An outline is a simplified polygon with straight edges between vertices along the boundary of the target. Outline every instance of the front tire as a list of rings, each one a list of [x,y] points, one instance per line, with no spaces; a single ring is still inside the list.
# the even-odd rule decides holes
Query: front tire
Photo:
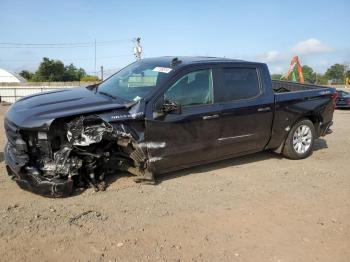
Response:
[[[287,158],[295,160],[302,159],[306,158],[312,154],[315,136],[315,129],[313,124],[310,120],[306,119],[302,119],[295,124],[290,131],[286,139],[283,154]]]

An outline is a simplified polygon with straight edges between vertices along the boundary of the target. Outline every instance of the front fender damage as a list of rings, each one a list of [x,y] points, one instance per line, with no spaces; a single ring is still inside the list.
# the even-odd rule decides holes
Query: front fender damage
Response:
[[[126,124],[122,123],[110,123],[95,115],[81,116],[71,119],[59,119],[53,122],[48,133],[22,132],[20,139],[25,140],[28,146],[23,154],[27,156],[16,169],[8,163],[8,172],[22,188],[45,196],[56,197],[68,196],[76,189],[92,187],[97,191],[104,190],[108,186],[105,179],[106,175],[114,175],[124,171],[135,175],[135,182],[154,183],[154,178],[150,166],[154,158],[148,158],[148,147],[144,139],[144,127],[143,121],[137,121]],[[18,150],[12,146],[12,150]],[[8,150],[11,151],[11,145]]]

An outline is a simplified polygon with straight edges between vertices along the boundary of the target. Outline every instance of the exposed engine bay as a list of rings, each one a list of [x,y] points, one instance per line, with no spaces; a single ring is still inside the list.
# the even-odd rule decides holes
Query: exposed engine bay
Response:
[[[154,178],[149,169],[149,163],[146,144],[144,142],[144,121],[136,121],[127,125],[121,122],[115,123],[108,123],[97,115],[88,115],[61,119],[57,119],[51,124],[48,132],[20,131],[11,132],[10,124],[5,125],[6,131],[9,138],[7,149],[10,158],[15,160],[20,172],[12,172],[8,166],[8,172],[13,174],[14,180],[23,188],[46,196],[57,197],[66,196],[72,193],[74,189],[92,187],[97,191],[104,190],[107,186],[105,179],[106,175],[116,174],[121,171],[126,171],[136,176],[135,182],[154,183]]]

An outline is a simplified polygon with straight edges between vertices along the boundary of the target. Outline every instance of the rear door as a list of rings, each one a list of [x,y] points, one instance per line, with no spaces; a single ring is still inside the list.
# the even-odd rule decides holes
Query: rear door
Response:
[[[266,82],[262,81],[262,69],[257,65],[252,65],[242,64],[242,66],[223,66],[220,70],[219,76],[220,82],[216,87],[214,96],[216,103],[220,103],[222,111],[221,119],[220,132],[218,139],[219,145],[219,155],[222,157],[263,150],[270,138],[274,106],[274,96],[272,93],[271,86],[266,86]]]
[[[190,166],[196,163],[204,162],[216,158],[218,147],[218,126],[220,126],[220,106],[213,101],[213,90],[215,83],[212,68],[200,67],[183,72],[167,85],[158,98],[148,104],[152,107],[152,115],[148,115],[146,121],[146,141],[148,141],[148,151],[152,168],[158,172],[162,172],[183,167]],[[167,100],[181,105],[181,112],[176,112],[168,113],[162,116],[157,116],[157,107],[158,101]]]

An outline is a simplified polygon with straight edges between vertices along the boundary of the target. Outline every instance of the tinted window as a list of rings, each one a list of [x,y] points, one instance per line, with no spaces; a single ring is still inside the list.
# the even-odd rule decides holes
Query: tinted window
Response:
[[[338,91],[338,95],[340,98],[345,97],[346,97],[350,94],[349,93],[342,91]]]
[[[260,93],[258,78],[256,68],[223,68],[222,71],[223,83],[223,87],[218,90],[217,91],[215,100],[218,102],[222,102],[238,100],[247,99],[255,97]]]
[[[211,70],[198,70],[185,75],[178,80],[165,92],[164,99],[171,102],[175,102],[184,106],[192,105],[207,104],[212,103],[213,99],[212,92],[212,74]]]

